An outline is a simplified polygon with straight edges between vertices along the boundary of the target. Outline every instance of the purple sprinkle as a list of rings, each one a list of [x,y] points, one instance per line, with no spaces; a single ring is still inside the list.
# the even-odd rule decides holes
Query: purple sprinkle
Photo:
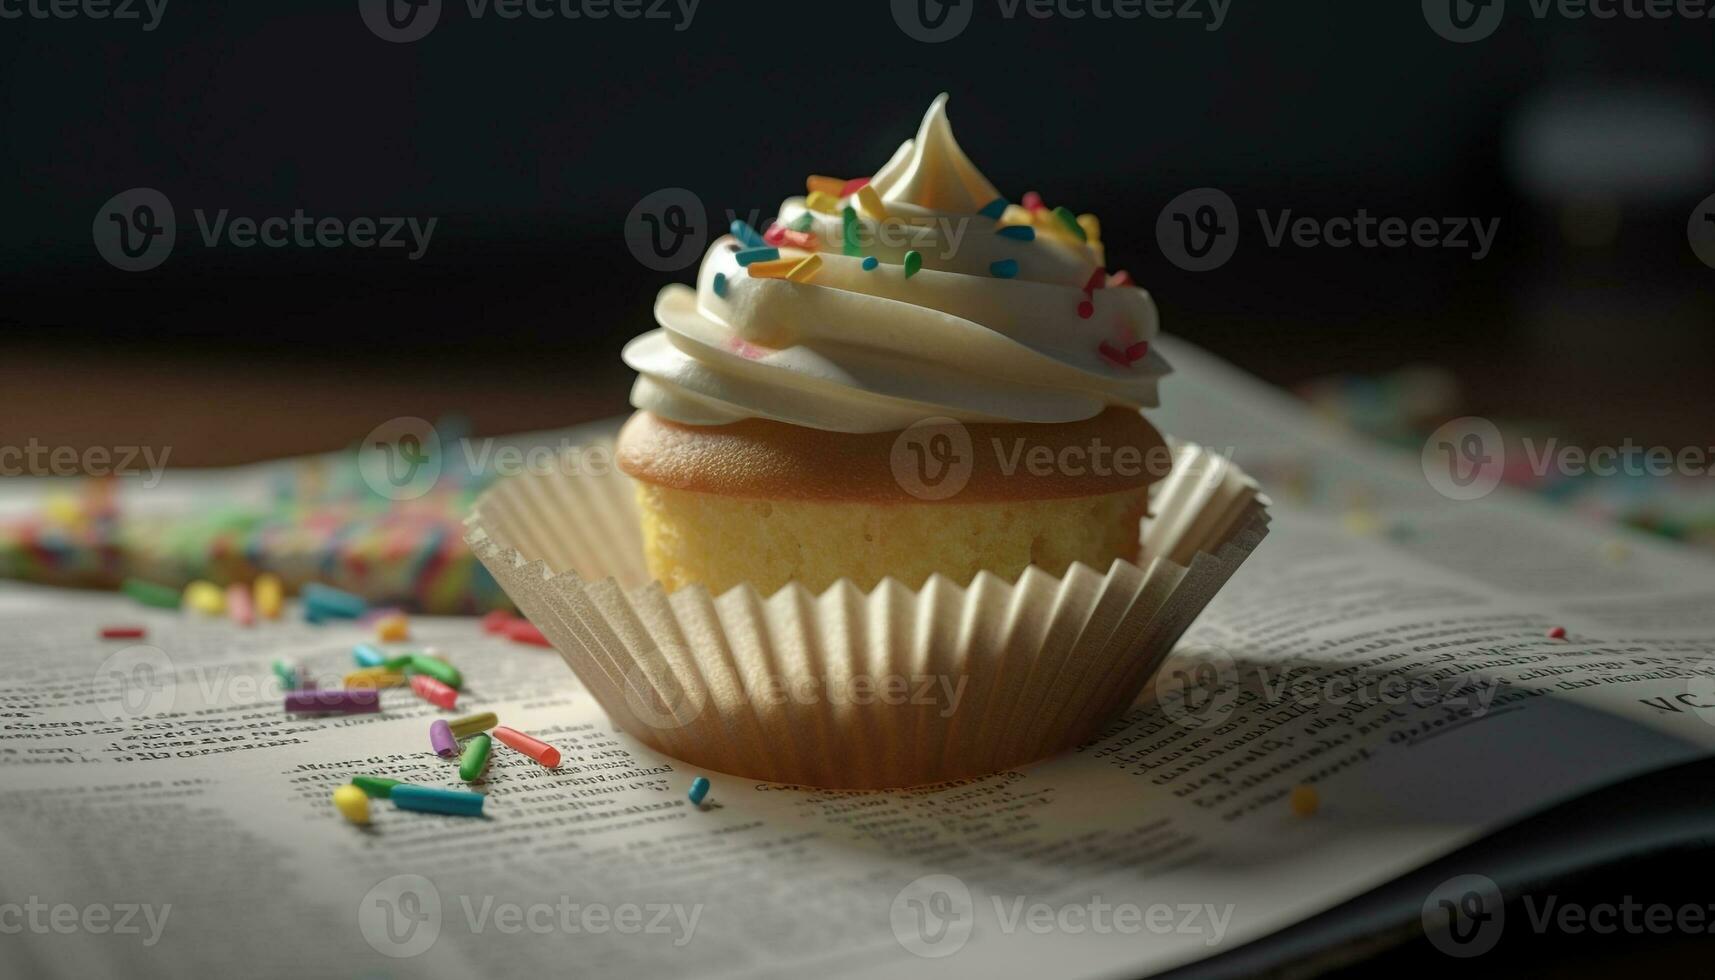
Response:
[[[297,690],[285,693],[285,711],[299,713],[371,713],[380,711],[380,693],[378,689],[368,688]]]
[[[431,746],[437,755],[449,758],[457,756],[459,752],[458,744],[447,720],[436,720],[431,724],[430,733]]]

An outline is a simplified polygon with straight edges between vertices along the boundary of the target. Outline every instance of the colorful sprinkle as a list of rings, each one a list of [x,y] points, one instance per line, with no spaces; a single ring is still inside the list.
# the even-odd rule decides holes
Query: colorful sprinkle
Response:
[[[1033,212],[1040,211],[1045,209],[1045,205],[1039,193],[1035,191],[1030,191],[1025,193],[1021,201],[1022,206],[1029,211]]]
[[[430,742],[432,750],[439,756],[445,758],[452,758],[458,755],[459,751],[458,743],[450,726],[445,719],[437,719],[431,723],[430,732]]]
[[[519,620],[510,626],[506,632],[507,637],[515,642],[544,647],[551,647],[552,643],[538,627],[525,620]]]
[[[789,281],[798,282],[804,282],[809,280],[822,268],[823,260],[819,254],[812,254],[801,261],[788,272],[786,277]]]
[[[455,707],[458,695],[456,690],[433,677],[423,674],[418,674],[410,677],[410,685],[414,693],[423,700],[442,708],[451,710]]]
[[[485,734],[479,734],[472,737],[465,747],[460,760],[460,778],[466,782],[472,782],[480,779],[486,770],[491,750],[491,737]]]
[[[713,278],[713,291],[719,297],[725,297],[727,292],[727,278],[724,273],[717,272]],[[486,622],[485,624],[485,632],[496,632],[496,630],[488,629]]]
[[[498,720],[496,714],[492,712],[484,712],[451,720],[448,724],[454,737],[465,737],[491,729],[496,725]]]
[[[375,623],[377,639],[382,642],[401,642],[409,639],[409,626],[407,618],[401,614],[392,614],[382,618]]]
[[[390,798],[399,809],[464,816],[481,816],[485,796],[481,794],[400,783],[392,788]]]
[[[1100,242],[1100,222],[1094,214],[1085,213],[1077,216],[1077,223],[1083,230],[1088,240],[1094,242]]]
[[[866,256],[863,260],[861,266],[864,271],[873,271],[878,267],[879,263],[878,259],[874,256]]]
[[[219,615],[225,611],[225,599],[223,591],[213,583],[205,580],[197,580],[187,585],[183,594],[183,606],[206,615]]]
[[[845,255],[854,256],[860,253],[860,247],[858,237],[858,218],[856,209],[848,205],[842,209],[842,250]]]
[[[764,241],[767,245],[776,246],[783,245],[786,228],[778,223],[773,223],[764,231],[763,236]]]
[[[700,806],[708,794],[710,787],[710,782],[706,777],[698,776],[692,782],[687,797],[692,805]]]
[[[400,785],[402,781],[388,778],[368,776],[354,776],[351,781],[351,785],[355,786],[371,798],[389,798],[394,787]]]
[[[358,644],[353,649],[353,660],[361,668],[383,667],[390,659],[380,650],[369,644]]]
[[[1035,229],[1026,225],[1014,225],[997,228],[997,234],[1010,239],[1021,241],[1033,241],[1035,237]]]
[[[872,178],[866,177],[850,179],[843,183],[839,191],[839,196],[843,198],[860,192],[869,186]]]
[[[385,665],[359,669],[345,675],[343,682],[347,689],[366,688],[386,688],[401,687],[408,683],[408,678],[404,673],[388,669]]]
[[[776,258],[766,261],[759,261],[751,263],[748,267],[749,274],[754,278],[763,278],[784,279],[791,270],[796,267],[800,260],[795,258],[780,259]]]
[[[1105,271],[1098,267],[1092,274],[1083,287],[1083,292],[1090,293],[1097,289],[1104,288],[1107,278]]]
[[[1319,809],[1319,795],[1314,787],[1307,784],[1302,784],[1295,787],[1291,792],[1289,798],[1289,804],[1292,811],[1297,817],[1309,817],[1315,815]]]
[[[228,585],[225,594],[225,602],[228,616],[236,625],[248,627],[254,625],[256,615],[250,587],[244,583],[236,582]]]
[[[121,590],[134,600],[142,604],[159,608],[175,609],[179,607],[181,596],[180,591],[171,587],[135,578],[128,578],[122,583]]]
[[[991,274],[997,278],[1010,279],[1017,275],[1019,268],[1016,259],[1005,259],[991,263],[989,267]]]
[[[405,669],[410,673],[430,676],[455,689],[462,687],[463,680],[461,672],[455,667],[444,660],[426,653],[410,655]]]
[[[780,231],[781,244],[795,248],[812,251],[818,248],[818,239],[812,234],[790,230],[782,227]]]
[[[740,266],[748,266],[753,263],[774,260],[779,258],[779,252],[777,248],[765,246],[759,246],[746,249],[737,253],[736,258]]]
[[[1547,636],[1552,639],[1565,639],[1567,635],[1565,628],[1560,626],[1555,626],[1547,631]]]
[[[1002,198],[996,198],[980,209],[979,214],[990,219],[998,220],[1009,206],[1009,202]]]
[[[1147,355],[1149,349],[1149,345],[1147,341],[1139,341],[1128,346],[1123,353],[1128,363],[1134,362],[1141,359]]]
[[[806,205],[813,211],[834,215],[838,215],[839,203],[837,195],[820,192],[811,192],[806,199]]]
[[[371,713],[380,711],[379,691],[373,689],[318,689],[289,691],[284,696],[285,711],[295,713]]]
[[[487,634],[504,634],[508,625],[519,618],[509,610],[494,610],[484,615],[480,621],[482,631]],[[725,278],[723,274],[716,273],[716,292],[720,292]]]
[[[493,729],[493,737],[512,749],[551,769],[560,765],[561,755],[557,748],[532,736],[505,726],[498,726]]]
[[[331,618],[343,618],[354,619],[359,617],[368,609],[368,602],[361,597],[346,591],[317,583],[310,583],[303,586],[301,595],[305,608],[306,618],[314,619]]]
[[[905,278],[909,279],[917,273],[922,267],[922,256],[917,250],[911,250],[906,253],[903,260],[904,272]]]
[[[1053,208],[1053,215],[1059,219],[1063,226],[1080,241],[1087,241],[1087,236],[1085,231],[1078,221],[1076,215],[1064,206]]]
[[[111,626],[100,629],[100,638],[105,639],[143,639],[146,635],[145,627],[138,626]]]
[[[1127,270],[1119,270],[1108,277],[1107,284],[1107,288],[1119,288],[1133,285],[1132,278]]]
[[[296,667],[282,660],[277,659],[272,662],[271,668],[273,672],[280,680],[285,690],[294,690],[300,688],[299,672]]]
[[[1087,299],[1078,303],[1077,311],[1080,318],[1085,319],[1092,318],[1094,311],[1093,303]]]
[[[814,218],[811,212],[805,211],[790,223],[789,227],[793,230],[804,232],[810,231],[814,224]]]
[[[360,826],[369,824],[371,820],[370,814],[369,797],[360,789],[354,785],[346,784],[335,789],[332,795],[332,801],[335,807],[348,822]]]
[[[837,178],[819,175],[812,175],[806,178],[806,187],[808,193],[820,193],[835,196],[842,196],[842,190],[847,181]]]
[[[759,248],[764,246],[765,242],[755,229],[742,220],[734,220],[730,226],[730,233],[746,246],[750,248]]]
[[[860,205],[869,216],[877,220],[884,220],[890,217],[881,199],[874,189],[866,183],[856,190],[855,194]]]

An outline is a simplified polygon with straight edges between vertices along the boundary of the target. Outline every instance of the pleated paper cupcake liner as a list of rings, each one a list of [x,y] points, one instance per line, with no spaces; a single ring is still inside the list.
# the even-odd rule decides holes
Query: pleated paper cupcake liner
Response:
[[[602,474],[531,473],[506,478],[483,495],[467,522],[466,541],[522,612],[544,632],[593,696],[620,727],[652,748],[703,769],[769,781],[830,788],[907,787],[980,775],[1043,759],[1086,741],[1132,704],[1180,636],[1266,534],[1268,502],[1255,483],[1226,459],[1194,445],[1176,444],[1173,471],[1151,491],[1151,516],[1141,525],[1144,565],[1117,560],[1104,572],[1076,563],[1061,577],[1030,567],[1014,583],[985,572],[963,587],[936,575],[916,590],[889,579],[866,592],[844,579],[817,595],[794,583],[767,597],[744,585],[715,597],[698,585],[668,593],[647,575],[632,482],[616,469]]]

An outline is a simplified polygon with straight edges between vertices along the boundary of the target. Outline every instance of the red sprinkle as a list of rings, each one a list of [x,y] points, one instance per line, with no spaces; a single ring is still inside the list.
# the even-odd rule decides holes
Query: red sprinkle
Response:
[[[1086,299],[1078,304],[1077,310],[1080,318],[1088,319],[1093,316],[1094,309],[1093,304],[1090,300]]]
[[[1124,355],[1128,364],[1140,359],[1147,355],[1149,348],[1148,341],[1142,341],[1129,345],[1125,350]]]
[[[869,184],[871,178],[865,177],[849,180],[843,184],[840,194],[842,198],[854,194],[859,190]]]
[[[1552,639],[1564,639],[1567,635],[1564,627],[1556,626],[1547,631],[1547,636]]]
[[[525,620],[519,620],[512,623],[507,627],[506,634],[512,641],[547,647],[552,645],[542,632],[533,624]]]
[[[1107,280],[1107,275],[1105,271],[1099,268],[1093,272],[1091,276],[1087,281],[1083,289],[1087,293],[1091,292],[1097,289],[1104,288]]]
[[[100,630],[100,637],[104,639],[140,639],[146,636],[146,628],[139,626],[115,626],[113,627],[105,627]]]
[[[495,610],[484,615],[481,619],[481,627],[484,633],[491,634],[502,634],[506,632],[510,624],[518,619],[514,614],[506,610]]]
[[[1039,193],[1035,191],[1029,191],[1024,194],[1021,202],[1023,207],[1032,212],[1046,210],[1045,204]]]
[[[777,223],[773,223],[763,232],[763,239],[768,245],[775,246],[781,245],[784,239],[784,234],[787,230],[785,227]]]
[[[1132,285],[1132,280],[1127,270],[1119,270],[1108,277],[1107,286],[1110,288],[1114,288]]]
[[[1125,360],[1125,353],[1107,341],[1103,341],[1098,346],[1098,351],[1109,360],[1119,366],[1128,367],[1130,363]]]

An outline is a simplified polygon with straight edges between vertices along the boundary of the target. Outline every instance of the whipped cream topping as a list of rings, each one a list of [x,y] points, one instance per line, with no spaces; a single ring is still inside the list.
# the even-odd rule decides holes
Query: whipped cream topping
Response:
[[[968,422],[1071,422],[1091,418],[1111,404],[1142,408],[1157,405],[1157,384],[1170,368],[1147,344],[1158,332],[1157,310],[1146,291],[1129,285],[1103,285],[1101,245],[1075,235],[1001,230],[1031,227],[997,221],[999,194],[963,152],[951,133],[944,94],[934,100],[919,129],[868,182],[886,215],[871,214],[855,192],[837,203],[858,210],[850,249],[845,216],[809,209],[806,198],[792,197],[782,204],[777,222],[810,233],[823,264],[807,282],[755,276],[737,258],[744,245],[729,235],[715,242],[703,260],[695,289],[675,284],[661,290],[654,309],[659,328],[636,338],[624,348],[624,362],[640,373],[632,392],[632,405],[683,424],[713,425],[757,417],[840,433],[903,430],[928,417],[947,417]],[[810,251],[781,245],[781,258],[808,256]],[[921,269],[906,275],[908,252],[919,255]]]

